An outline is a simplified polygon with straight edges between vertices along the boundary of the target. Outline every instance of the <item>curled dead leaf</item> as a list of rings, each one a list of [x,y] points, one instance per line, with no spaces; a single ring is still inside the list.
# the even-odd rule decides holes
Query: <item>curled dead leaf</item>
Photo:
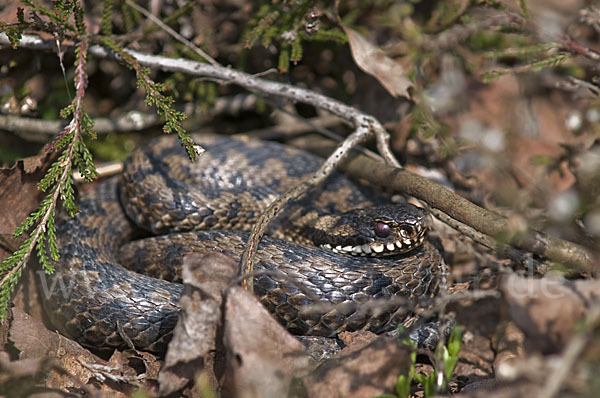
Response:
[[[378,47],[367,40],[357,32],[347,26],[340,24],[348,38],[353,58],[357,65],[361,70],[377,79],[390,94],[395,97],[402,96],[410,99],[410,95],[408,91],[413,85],[406,75],[403,67],[394,60],[389,57]]]

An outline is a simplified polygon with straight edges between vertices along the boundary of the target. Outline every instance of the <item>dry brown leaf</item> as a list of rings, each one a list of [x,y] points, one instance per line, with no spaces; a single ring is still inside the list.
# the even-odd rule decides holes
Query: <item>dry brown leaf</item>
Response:
[[[124,397],[131,388],[130,384],[102,383],[98,382],[98,375],[104,373],[108,363],[73,341],[48,330],[41,322],[23,311],[16,307],[12,309],[14,316],[10,328],[10,340],[19,353],[19,361],[7,364],[5,368],[9,376],[18,373],[19,365],[30,363],[33,379],[29,381],[21,381],[22,387],[36,387],[41,390],[46,389],[57,392],[78,391],[90,393],[94,391],[105,396]],[[127,381],[135,380],[135,371],[126,372],[127,366],[120,366],[117,371],[118,377],[126,373],[134,374]],[[41,365],[33,366],[34,362]],[[9,394],[6,396],[18,396]]]
[[[37,395],[51,398],[64,396],[57,393],[53,393],[51,389],[47,389],[40,386],[46,376],[55,366],[54,362],[44,358],[30,358],[18,360],[11,360],[9,353],[6,351],[0,351],[0,396],[5,397],[26,397]]]
[[[59,336],[55,333],[48,330],[45,325],[19,308],[16,307],[12,309],[13,319],[10,326],[9,335],[10,340],[15,348],[19,350],[19,359],[36,358],[40,358],[48,356],[54,356],[59,347],[60,343]]]
[[[584,317],[588,309],[589,304],[595,300],[600,287],[600,280],[581,280],[570,282],[548,278],[538,279],[521,277],[514,275],[510,275],[502,280],[500,287],[504,298],[508,303],[513,320],[524,331],[526,338],[525,347],[531,351],[540,351],[544,353],[554,353],[559,352],[574,333],[576,323]]]
[[[223,342],[227,353],[225,374],[223,380],[224,396],[247,397],[286,397],[289,393],[294,375],[308,367],[309,361],[307,357],[303,352],[301,343],[276,321],[255,296],[240,287],[235,286],[227,290],[225,306],[225,318]]]
[[[395,97],[402,96],[410,99],[409,88],[413,87],[412,82],[407,78],[403,67],[394,60],[390,58],[378,47],[371,43],[358,33],[352,29],[341,24],[348,38],[353,58],[357,65],[361,70],[377,79],[390,94]]]
[[[18,248],[20,240],[14,238],[12,234],[15,228],[20,225],[23,221],[38,205],[42,197],[42,193],[37,188],[37,184],[43,176],[48,167],[50,166],[53,155],[49,154],[43,154],[22,159],[17,161],[15,165],[9,168],[0,168],[0,219],[3,221],[0,224],[0,260],[5,258]]]
[[[304,384],[310,397],[370,397],[393,392],[398,375],[407,373],[410,362],[410,349],[393,338],[380,337],[361,349],[346,354],[342,354],[321,364],[317,369],[304,379]]]
[[[186,289],[180,300],[181,310],[174,334],[165,358],[165,365],[159,375],[159,382],[160,386],[159,395],[163,396],[175,393],[190,384],[201,370],[209,370],[216,347],[217,328],[222,318],[221,306],[223,293],[237,272],[237,263],[229,257],[217,252],[207,254],[195,253],[185,256],[182,275]]]

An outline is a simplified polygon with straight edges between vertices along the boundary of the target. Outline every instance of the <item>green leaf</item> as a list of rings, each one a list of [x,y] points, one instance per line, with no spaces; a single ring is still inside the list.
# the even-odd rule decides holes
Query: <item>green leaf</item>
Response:
[[[114,0],[104,0],[104,6],[102,16],[102,20],[101,24],[102,28],[102,35],[108,36],[112,34],[112,15]]]
[[[435,372],[434,372],[429,375],[420,374],[416,374],[415,377],[417,380],[422,386],[424,391],[425,397],[433,397],[435,394]]]
[[[503,71],[491,71],[483,74],[482,78],[482,82],[484,83],[488,83],[500,77],[506,73]]]
[[[291,43],[291,49],[290,60],[295,63],[299,62],[302,58],[303,54],[302,42],[299,36],[298,38]]]
[[[452,376],[459,358],[456,356],[454,357],[450,357],[446,360],[444,361],[445,365],[445,372],[444,374],[446,383],[447,383],[451,380]]]
[[[23,24],[27,23],[25,21],[24,13],[24,9],[20,7],[17,7],[17,18],[19,22],[19,23]]]
[[[11,275],[4,286],[1,286],[0,295],[0,318],[4,318],[6,315],[6,313],[11,294],[15,287],[21,275],[23,267],[19,267],[15,272],[15,273]]]
[[[462,328],[458,326],[455,326],[450,336],[448,344],[448,351],[450,356],[454,357],[458,356],[461,347],[462,339]]]
[[[278,68],[280,72],[284,73],[288,71],[289,69],[290,64],[290,60],[289,49],[287,48],[282,48],[279,54]]]
[[[408,376],[402,375],[400,375],[397,380],[395,388],[396,394],[398,398],[408,398],[408,397],[410,393],[410,388],[412,380],[412,378]]]
[[[10,42],[13,48],[17,48],[21,40],[22,36],[23,30],[18,27],[10,27],[5,30],[5,33],[9,39]]]

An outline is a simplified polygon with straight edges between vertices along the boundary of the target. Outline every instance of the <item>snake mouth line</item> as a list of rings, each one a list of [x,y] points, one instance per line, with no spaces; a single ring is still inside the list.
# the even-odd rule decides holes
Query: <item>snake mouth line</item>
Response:
[[[410,238],[399,236],[396,240],[385,243],[377,242],[366,243],[361,245],[351,245],[343,246],[341,245],[333,246],[329,244],[320,245],[321,248],[341,254],[347,254],[355,256],[384,256],[405,253],[413,249],[423,243],[425,236],[425,231],[422,231],[419,227],[419,235]]]

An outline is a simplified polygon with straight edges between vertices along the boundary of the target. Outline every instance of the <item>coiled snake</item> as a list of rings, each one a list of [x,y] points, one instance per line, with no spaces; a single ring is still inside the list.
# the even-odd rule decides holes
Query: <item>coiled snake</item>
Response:
[[[88,347],[124,347],[123,332],[138,349],[163,352],[178,316],[177,302],[182,290],[182,284],[154,278],[159,275],[175,281],[182,256],[187,252],[217,250],[239,259],[254,219],[282,192],[316,170],[321,161],[311,155],[276,143],[211,136],[194,136],[207,152],[192,164],[174,136],[160,138],[135,151],[126,163],[122,177],[99,184],[81,194],[78,200],[79,212],[75,218],[59,217],[56,231],[60,259],[55,264],[55,271],[47,283],[45,306],[49,319],[59,331]],[[367,329],[379,332],[392,328],[399,320],[395,308],[387,309],[376,316],[358,310],[359,304],[380,297],[426,295],[435,288],[442,255],[425,238],[427,215],[423,210],[410,205],[375,205],[365,197],[366,189],[352,183],[339,173],[333,173],[322,186],[291,205],[271,225],[270,235],[263,238],[259,247],[257,269],[278,270],[307,287],[323,301],[341,305],[324,314],[307,313],[301,309],[311,302],[296,285],[273,276],[261,275],[254,278],[255,294],[290,331],[297,334],[331,336],[343,330]],[[148,233],[140,233],[140,228],[161,236],[125,243]],[[147,267],[147,276],[133,272]],[[295,243],[280,239],[293,239]]]

